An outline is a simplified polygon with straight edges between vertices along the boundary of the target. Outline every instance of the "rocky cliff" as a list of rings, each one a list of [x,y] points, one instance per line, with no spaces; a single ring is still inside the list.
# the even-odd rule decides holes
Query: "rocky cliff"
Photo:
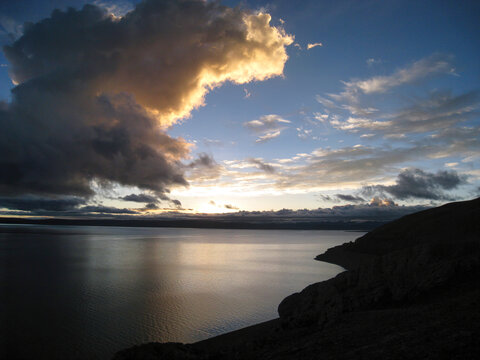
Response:
[[[336,247],[317,257],[317,259],[337,263],[349,269],[330,280],[310,285],[303,290],[284,299],[278,309],[280,319],[259,326],[190,345],[174,344],[149,344],[119,352],[114,359],[331,359],[419,359],[480,359],[480,279],[480,198],[472,201],[452,203],[405,217],[376,229],[353,242]]]

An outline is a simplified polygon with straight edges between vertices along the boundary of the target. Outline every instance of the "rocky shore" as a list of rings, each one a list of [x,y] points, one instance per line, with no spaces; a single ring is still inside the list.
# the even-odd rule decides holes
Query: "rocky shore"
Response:
[[[340,264],[348,270],[331,279],[314,284],[284,299],[278,308],[280,318],[193,344],[165,343],[150,343],[120,351],[114,356],[114,360],[140,359],[364,359],[480,359],[480,214],[480,199],[453,203],[407,216],[378,228],[352,242],[330,249],[315,259]]]

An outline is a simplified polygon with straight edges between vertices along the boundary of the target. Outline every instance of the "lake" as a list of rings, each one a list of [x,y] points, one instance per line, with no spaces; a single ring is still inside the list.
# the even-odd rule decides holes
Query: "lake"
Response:
[[[2,340],[1,349],[8,357],[23,358],[78,359],[108,359],[117,351],[136,344],[154,341],[193,342],[277,317],[277,306],[284,297],[301,290],[309,284],[330,278],[343,271],[342,267],[313,260],[315,256],[328,248],[357,238],[364,233],[340,231],[256,230],[100,227],[20,225],[0,225],[0,261]]]

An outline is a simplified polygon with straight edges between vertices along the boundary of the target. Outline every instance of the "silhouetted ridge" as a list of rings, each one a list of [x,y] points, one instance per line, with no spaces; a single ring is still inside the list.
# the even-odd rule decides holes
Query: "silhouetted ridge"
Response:
[[[361,264],[370,260],[372,256],[384,254],[418,244],[434,241],[449,242],[454,242],[460,239],[464,240],[478,238],[480,231],[480,198],[468,201],[451,203],[435,208],[408,215],[389,223],[376,228],[353,242],[348,243],[328,249],[325,253],[317,256],[317,260],[334,263],[349,269],[357,267]]]

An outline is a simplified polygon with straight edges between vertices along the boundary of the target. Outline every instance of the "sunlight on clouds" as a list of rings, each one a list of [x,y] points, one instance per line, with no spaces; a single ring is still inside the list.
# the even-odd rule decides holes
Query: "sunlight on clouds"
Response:
[[[111,14],[121,2],[100,0],[101,7],[89,3],[79,10],[55,11],[47,18],[28,26],[20,39],[4,47],[4,54],[10,63],[9,74],[15,85],[13,100],[0,113],[0,120],[8,119],[0,134],[0,144],[15,172],[0,172],[0,191],[17,193],[36,192],[49,196],[72,195],[90,197],[95,194],[92,179],[106,186],[118,184],[155,192],[159,201],[167,201],[173,206],[177,203],[167,196],[170,186],[188,186],[185,174],[210,183],[221,175],[222,168],[206,156],[185,165],[181,160],[188,160],[193,145],[181,137],[175,138],[166,133],[167,128],[179,120],[189,117],[192,110],[203,105],[208,92],[228,81],[238,84],[264,80],[281,75],[288,56],[285,48],[294,42],[294,37],[285,33],[284,28],[272,26],[269,14],[238,7],[230,8],[217,2],[197,1],[167,1],[145,0],[136,4],[135,8],[116,17]],[[46,131],[24,132],[25,127],[32,124]],[[14,144],[12,139],[20,139]]]
[[[323,45],[322,43],[318,42],[316,43],[308,43],[307,46],[307,50],[309,50],[316,47],[322,47]]]
[[[210,91],[228,81],[238,84],[244,84],[253,81],[261,81],[283,74],[284,65],[288,58],[285,47],[293,43],[294,37],[285,33],[283,29],[270,26],[271,17],[269,14],[258,13],[243,16],[243,21],[246,27],[245,41],[234,41],[230,44],[224,43],[210,45],[202,44],[202,46],[210,47],[209,51],[214,55],[202,64],[195,79],[190,82],[191,89],[185,87],[181,101],[175,108],[164,108],[165,104],[151,105],[157,106],[158,117],[162,124],[169,126],[179,119],[188,117],[193,109],[205,105],[205,95]]]
[[[261,81],[283,74],[284,65],[288,58],[286,47],[294,42],[294,36],[285,33],[283,28],[270,25],[271,15],[264,13],[255,13],[237,8],[231,8],[208,2],[178,3],[146,1],[138,4],[135,9],[115,19],[106,12],[114,8],[102,1],[103,10],[87,5],[82,11],[90,25],[80,37],[70,29],[63,32],[60,42],[65,45],[52,50],[52,54],[34,53],[22,43],[6,47],[5,53],[13,65],[9,75],[16,85],[34,78],[53,74],[63,68],[78,68],[88,75],[81,78],[86,85],[85,89],[96,95],[126,92],[134,95],[136,101],[161,123],[166,128],[181,119],[189,117],[192,110],[205,104],[205,94],[227,81],[242,85],[252,81]],[[68,21],[67,15],[54,13],[54,18],[45,20],[45,27],[49,31],[58,33],[61,21]],[[89,61],[85,61],[85,47],[92,46],[89,39],[94,36],[99,39],[89,51]],[[36,62],[48,63],[48,66],[35,66]],[[111,42],[110,36],[117,35],[116,40]]]

